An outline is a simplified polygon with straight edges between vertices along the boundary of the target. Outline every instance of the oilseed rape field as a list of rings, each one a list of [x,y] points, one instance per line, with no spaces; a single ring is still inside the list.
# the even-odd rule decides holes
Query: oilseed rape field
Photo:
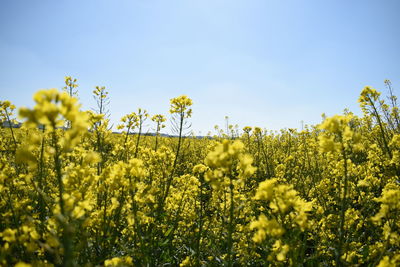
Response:
[[[35,104],[32,108],[17,107],[3,98],[0,103],[1,134],[0,139],[0,266],[306,266],[400,266],[400,115],[398,103],[389,80],[385,80],[385,89],[379,91],[369,87],[362,88],[358,101],[363,114],[359,117],[347,109],[340,115],[325,117],[319,125],[307,125],[302,129],[284,129],[280,131],[269,131],[261,127],[244,127],[240,134],[232,125],[212,136],[197,138],[186,134],[192,114],[192,99],[184,95],[171,99],[169,114],[151,114],[141,108],[121,118],[117,128],[120,133],[113,133],[107,108],[110,98],[106,87],[96,87],[92,94],[97,101],[96,111],[83,111],[78,100],[76,79],[66,77],[64,90],[51,89],[38,91],[33,97]],[[160,131],[169,124],[169,116],[176,136],[166,138]],[[144,134],[144,124],[153,124],[155,131],[152,136]],[[11,127],[18,121],[23,122],[20,128]]]

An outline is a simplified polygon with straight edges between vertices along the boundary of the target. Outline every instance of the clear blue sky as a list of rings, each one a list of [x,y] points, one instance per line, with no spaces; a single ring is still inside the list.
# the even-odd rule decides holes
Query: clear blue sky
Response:
[[[96,105],[90,94],[96,85],[106,86],[110,92],[112,120],[116,122],[120,117],[141,107],[153,114],[158,113],[168,114],[170,98],[186,93],[193,101],[192,129],[197,133],[205,134],[217,124],[223,127],[226,114],[233,124],[256,126],[274,130],[287,127],[300,128],[300,121],[311,124],[320,122],[321,114],[334,115],[347,107],[360,115],[357,99],[362,87],[369,85],[385,91],[383,79],[391,79],[396,91],[400,92],[400,1],[394,0],[358,1],[340,0],[242,0],[161,1],[153,0],[85,0],[81,1],[27,0],[0,0],[0,99],[7,99],[19,106],[32,106],[32,94],[40,88],[62,88],[65,75],[70,75],[78,79],[80,100],[86,110]]]

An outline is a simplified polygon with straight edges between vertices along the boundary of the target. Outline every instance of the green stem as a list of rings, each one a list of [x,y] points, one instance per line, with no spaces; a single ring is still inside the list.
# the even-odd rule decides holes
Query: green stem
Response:
[[[160,124],[161,123],[157,122],[157,128],[156,135],[155,146],[154,150],[157,151],[158,145],[158,139],[160,128]]]
[[[172,169],[171,174],[167,182],[166,190],[161,202],[160,208],[162,208],[163,205],[165,201],[168,196],[172,181],[175,173],[181,147],[182,140],[182,136],[184,117],[184,113],[181,113],[180,118],[180,122],[179,133],[177,149]]]
[[[9,115],[7,111],[7,108],[4,109],[6,114],[7,120],[9,124],[9,126],[11,133],[14,144],[14,148],[16,151],[17,145],[16,139],[14,134],[13,129]]]
[[[55,123],[53,127],[52,137],[53,145],[55,149],[54,159],[58,185],[59,192],[59,204],[61,213],[61,217],[60,221],[62,225],[63,230],[62,235],[62,243],[64,250],[64,255],[63,259],[62,266],[66,267],[73,266],[73,255],[72,233],[71,226],[68,225],[68,220],[66,214],[63,197],[64,188],[62,179],[61,160],[60,158],[61,154],[60,149],[58,143],[58,139],[57,137]]]
[[[342,266],[341,258],[342,254],[344,240],[344,230],[345,216],[345,212],[347,208],[347,202],[348,180],[348,174],[347,157],[344,145],[343,140],[341,141],[342,147],[342,154],[344,162],[344,179],[343,192],[343,196],[341,200],[340,222],[339,229],[339,240],[337,252],[336,257],[336,265],[338,266]],[[339,193],[340,195],[340,190]]]
[[[383,125],[381,119],[375,106],[371,98],[369,96],[368,98],[370,103],[373,109],[374,116],[376,117],[380,130],[382,137],[383,143],[387,153],[388,153],[389,157],[392,158],[392,154],[390,149],[388,145],[388,142],[386,138],[386,134],[383,128]]]
[[[140,122],[138,135],[137,138],[136,148],[135,151],[134,158],[137,158],[138,151],[139,147],[139,145],[141,134],[142,126],[142,122]]]
[[[233,180],[231,176],[230,181],[230,187],[229,185],[230,191],[230,206],[229,215],[228,234],[228,265],[229,267],[233,266],[233,250],[232,252],[233,246],[233,237],[232,237],[234,229],[234,223],[233,225],[234,215],[234,189]]]

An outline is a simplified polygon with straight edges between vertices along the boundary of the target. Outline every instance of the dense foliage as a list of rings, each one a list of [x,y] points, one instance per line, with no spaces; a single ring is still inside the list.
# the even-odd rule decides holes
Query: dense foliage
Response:
[[[124,133],[112,134],[106,109],[108,94],[104,87],[96,87],[94,94],[99,107],[97,112],[82,112],[77,100],[77,81],[67,76],[65,93],[55,89],[38,91],[34,96],[36,104],[32,109],[20,108],[19,115],[25,121],[21,129],[2,128],[0,139],[0,266],[14,266],[165,266],[269,266],[400,266],[400,117],[396,98],[392,93],[390,81],[385,82],[391,94],[386,102],[375,89],[363,88],[359,101],[364,115],[360,118],[349,112],[324,119],[319,126],[306,126],[303,130],[287,129],[272,133],[257,127],[245,127],[241,136],[232,131],[201,139],[185,136],[192,111],[192,100],[185,96],[172,99],[170,110],[177,136],[168,138],[159,135],[167,120],[160,114],[151,116],[157,136],[142,135],[142,125],[149,115],[143,108],[123,117],[118,127]],[[9,101],[1,101],[0,120],[10,125],[15,117],[15,107]]]

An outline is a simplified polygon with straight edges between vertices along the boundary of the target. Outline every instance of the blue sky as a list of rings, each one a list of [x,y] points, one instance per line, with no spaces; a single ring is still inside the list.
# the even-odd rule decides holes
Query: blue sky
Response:
[[[302,120],[310,125],[320,122],[322,113],[329,115],[340,113],[346,107],[360,115],[357,99],[362,87],[369,85],[385,91],[383,80],[390,78],[396,91],[400,91],[400,1],[392,0],[378,1],[302,0],[201,0],[183,1],[132,0],[128,1],[114,0],[57,1],[47,0],[1,0],[0,5],[0,100],[8,99],[18,106],[33,106],[32,94],[40,88],[62,88],[65,75],[70,75],[78,79],[80,100],[86,110],[96,105],[91,95],[95,85],[106,86],[110,92],[112,121],[116,123],[120,117],[141,107],[147,109],[151,114],[160,113],[168,115],[170,98],[184,94],[194,99],[192,129],[197,133],[205,134],[217,124],[223,127],[225,115],[234,124],[256,126],[274,130],[287,127],[299,128]]]

